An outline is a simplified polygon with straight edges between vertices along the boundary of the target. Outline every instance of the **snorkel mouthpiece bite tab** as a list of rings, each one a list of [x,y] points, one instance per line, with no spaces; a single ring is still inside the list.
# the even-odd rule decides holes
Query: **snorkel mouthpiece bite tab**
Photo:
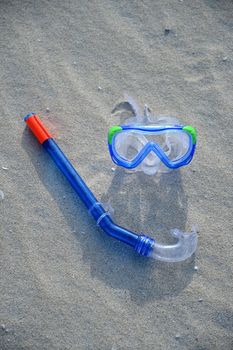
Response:
[[[41,122],[39,118],[36,114],[32,113],[28,114],[24,117],[24,120],[31,130],[35,136],[38,140],[40,144],[42,144],[48,139],[53,137],[50,134]]]

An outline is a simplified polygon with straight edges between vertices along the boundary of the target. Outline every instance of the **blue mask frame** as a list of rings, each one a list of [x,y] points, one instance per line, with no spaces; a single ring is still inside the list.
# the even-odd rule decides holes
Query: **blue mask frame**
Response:
[[[166,166],[171,169],[175,169],[190,163],[193,157],[195,151],[196,145],[196,140],[197,136],[195,128],[190,125],[155,126],[153,125],[144,126],[124,125],[115,125],[109,129],[108,134],[108,145],[110,154],[112,159],[114,163],[125,168],[130,169],[136,168],[147,156],[150,152],[154,152],[164,164]],[[115,139],[117,134],[125,132],[126,131],[135,131],[140,132],[144,134],[160,133],[164,131],[183,132],[187,134],[190,140],[189,145],[188,151],[179,159],[173,161],[169,159],[161,147],[157,143],[153,142],[148,142],[131,161],[128,160],[119,155],[115,147]]]

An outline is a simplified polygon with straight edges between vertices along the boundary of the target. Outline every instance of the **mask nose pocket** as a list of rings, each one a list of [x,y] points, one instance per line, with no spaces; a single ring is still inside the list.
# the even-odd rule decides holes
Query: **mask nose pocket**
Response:
[[[161,165],[161,161],[157,155],[153,152],[150,152],[145,158],[142,163],[141,162],[140,168],[144,173],[148,175],[152,175],[156,173],[159,169]]]

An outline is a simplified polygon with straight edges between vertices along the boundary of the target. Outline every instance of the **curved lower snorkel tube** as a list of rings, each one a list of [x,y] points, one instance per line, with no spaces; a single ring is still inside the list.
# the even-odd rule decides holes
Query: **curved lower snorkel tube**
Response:
[[[184,260],[191,256],[195,251],[197,246],[197,235],[195,231],[189,234],[180,232],[179,230],[174,230],[171,234],[179,240],[173,245],[161,245],[155,242],[155,240],[144,235],[137,234],[115,224],[112,220],[108,213],[98,201],[74,168],[68,159],[61,150],[44,126],[37,115],[30,113],[24,117],[24,120],[39,141],[50,155],[58,167],[67,179],[87,208],[89,212],[96,221],[98,226],[102,228],[106,234],[119,240],[133,247],[136,252],[143,256],[150,257],[163,261],[171,262],[175,262]]]

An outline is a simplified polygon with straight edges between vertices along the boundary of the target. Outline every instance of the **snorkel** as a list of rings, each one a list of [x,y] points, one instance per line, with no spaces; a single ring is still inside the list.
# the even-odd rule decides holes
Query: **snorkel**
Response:
[[[163,245],[159,244],[153,239],[145,235],[136,233],[115,224],[109,214],[104,208],[102,204],[96,199],[94,195],[57,144],[50,134],[46,129],[37,115],[30,113],[24,117],[24,120],[35,136],[43,147],[49,154],[57,166],[69,182],[84,204],[89,212],[93,217],[99,227],[108,235],[130,246],[138,253],[143,256],[148,257],[167,262],[175,262],[184,260],[190,257],[195,252],[197,245],[197,236],[196,232],[188,233],[182,232],[178,230],[172,230],[171,235],[177,239],[177,243],[172,245]]]

